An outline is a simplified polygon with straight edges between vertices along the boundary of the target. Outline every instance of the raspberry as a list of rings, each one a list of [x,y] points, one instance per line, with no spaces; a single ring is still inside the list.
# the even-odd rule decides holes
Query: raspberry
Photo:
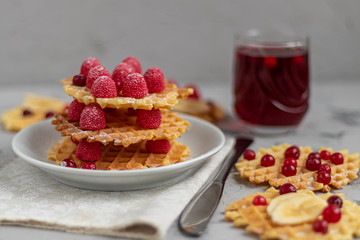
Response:
[[[330,197],[327,200],[328,204],[333,204],[339,207],[340,208],[342,207],[343,203],[342,199],[338,196],[334,195]]]
[[[78,121],[80,120],[80,116],[82,112],[85,107],[85,104],[83,103],[78,102],[78,100],[74,99],[69,106],[68,113],[68,117],[69,121]]]
[[[171,145],[169,141],[165,139],[160,139],[162,140],[150,140],[146,142],[146,148],[148,152],[155,153],[166,153],[170,151]]]
[[[256,156],[255,152],[254,151],[250,149],[246,149],[243,154],[244,158],[247,160],[254,160]]]
[[[112,78],[116,85],[117,91],[117,92],[121,91],[123,84],[123,83],[126,79],[127,76],[132,73],[135,73],[135,69],[133,66],[123,62],[116,66],[112,74]]]
[[[261,166],[267,167],[272,166],[275,164],[275,160],[273,156],[269,154],[265,154],[261,159]]]
[[[297,147],[299,146],[293,145],[291,146],[287,149],[286,150],[284,154],[285,158],[292,157],[296,159],[298,159],[300,155],[300,149]]]
[[[197,86],[193,84],[189,84],[184,87],[186,88],[192,88],[194,90],[193,94],[189,95],[188,98],[199,99],[201,98],[201,95],[199,90]]]
[[[143,76],[141,74],[137,73],[133,73],[129,75],[128,75],[125,81],[123,82],[122,93],[124,97],[141,98],[147,95],[148,91],[146,83]]]
[[[95,98],[113,98],[117,96],[117,90],[115,84],[115,82],[109,77],[105,76],[101,76],[94,82],[91,88],[91,92]]]
[[[329,223],[334,223],[338,222],[341,218],[341,210],[337,205],[331,204],[324,208],[324,209],[322,213],[323,219]]]
[[[97,130],[105,128],[106,124],[105,114],[101,107],[98,105],[93,104],[91,105],[87,105],[83,110],[80,117],[80,127],[85,130]]]
[[[79,159],[85,161],[96,161],[100,159],[101,157],[101,143],[99,142],[87,142],[86,140],[82,140],[78,145],[76,150],[75,152],[75,156]]]
[[[163,72],[158,68],[156,67],[151,67],[145,72],[144,77],[145,80],[148,88],[149,93],[153,93],[162,92],[165,88],[165,84]]]
[[[260,195],[258,195],[254,197],[253,202],[252,200],[253,205],[257,206],[262,205],[267,205],[267,203],[266,198]]]
[[[78,86],[85,86],[86,84],[86,79],[87,79],[85,75],[79,74],[80,75],[75,75],[73,78],[72,83],[73,81],[73,85]]]
[[[108,70],[104,67],[100,65],[101,66],[97,66],[91,69],[90,70],[88,74],[86,82],[86,85],[90,90],[95,80],[101,76],[106,76],[111,77],[111,76]]]
[[[284,184],[280,187],[279,194],[281,195],[293,192],[297,192],[296,188],[290,183],[286,183]]]
[[[96,170],[96,164],[93,162],[85,162],[81,167],[82,169],[95,170]]]
[[[128,57],[121,62],[123,62],[128,64],[134,67],[136,73],[137,73],[141,74],[142,72],[142,68],[140,63],[138,59],[132,56],[130,56]]]
[[[316,220],[313,224],[313,228],[314,232],[318,232],[324,234],[326,234],[328,230],[328,222],[324,220],[318,219],[320,220]]]
[[[161,123],[161,113],[160,109],[144,110],[141,109],[137,110],[137,118],[136,123],[143,128],[150,129],[154,129],[159,127]]]
[[[74,160],[69,158],[67,158],[61,161],[61,166],[66,167],[77,168],[76,164]]]
[[[92,57],[87,58],[83,63],[82,62],[80,73],[81,74],[85,76],[88,76],[88,72],[89,72],[91,68],[101,65],[100,61],[96,58]]]

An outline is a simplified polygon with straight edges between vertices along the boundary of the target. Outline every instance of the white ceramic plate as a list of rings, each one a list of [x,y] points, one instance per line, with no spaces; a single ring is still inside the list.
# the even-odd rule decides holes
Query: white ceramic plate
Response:
[[[47,160],[47,152],[53,143],[61,138],[60,133],[55,130],[53,125],[47,120],[32,125],[20,131],[14,138],[12,142],[13,151],[22,159],[35,166],[47,172],[58,181],[68,185],[80,188],[95,190],[113,191],[132,190],[149,188],[180,181],[194,172],[208,158],[217,152],[223,147],[225,140],[224,134],[215,126],[201,119],[182,114],[183,119],[190,121],[191,125],[188,130],[178,141],[186,145],[190,148],[190,156],[187,161],[172,165],[155,168],[120,171],[93,170],[77,169],[58,166],[56,163],[52,163]]]

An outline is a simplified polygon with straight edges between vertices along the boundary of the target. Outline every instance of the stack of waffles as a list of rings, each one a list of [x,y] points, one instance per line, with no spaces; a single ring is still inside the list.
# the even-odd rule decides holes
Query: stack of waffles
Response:
[[[158,167],[184,161],[190,152],[188,147],[173,140],[182,136],[190,124],[175,112],[170,111],[177,103],[179,98],[184,98],[193,93],[193,89],[178,89],[176,85],[167,82],[161,70],[156,67],[151,67],[143,75],[140,63],[135,57],[128,57],[116,66],[112,74],[95,58],[88,58],[82,64],[80,74],[62,80],[65,92],[74,99],[64,113],[55,114],[55,118],[52,122],[63,137],[60,141],[53,144],[49,151],[48,158],[56,161],[59,166],[104,170],[125,170]]]

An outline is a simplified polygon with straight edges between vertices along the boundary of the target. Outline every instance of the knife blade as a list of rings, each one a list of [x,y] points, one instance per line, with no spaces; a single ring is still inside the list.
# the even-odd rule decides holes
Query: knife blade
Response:
[[[243,152],[253,141],[252,139],[248,138],[236,138],[235,148],[228,154],[224,161],[222,165],[215,176],[207,185],[198,192],[195,195],[182,212],[180,216],[178,221],[178,225],[181,231],[186,234],[193,236],[200,236],[204,231],[208,223],[217,207],[222,195],[225,182],[228,175],[232,167]]]

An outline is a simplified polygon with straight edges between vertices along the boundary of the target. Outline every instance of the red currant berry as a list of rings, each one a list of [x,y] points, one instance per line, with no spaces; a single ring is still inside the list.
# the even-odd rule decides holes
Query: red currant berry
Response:
[[[23,116],[29,116],[33,114],[32,111],[26,109],[24,110],[23,111]]]
[[[286,158],[283,163],[283,165],[290,164],[295,166],[296,167],[297,167],[297,163],[296,159],[295,159],[291,157],[287,158]]]
[[[290,164],[286,164],[282,166],[282,174],[286,176],[287,177],[296,175],[297,171],[296,167],[294,165]]]
[[[251,160],[255,159],[256,154],[255,153],[254,151],[250,149],[247,149],[245,150],[243,155],[246,160]]]
[[[325,185],[329,184],[331,181],[331,175],[329,173],[322,171],[324,172],[319,172],[317,176],[317,182],[322,183]]]
[[[261,159],[261,166],[267,167],[272,166],[275,164],[275,160],[273,156],[269,154],[265,154]]]
[[[61,166],[66,167],[76,168],[77,167],[75,161],[73,159],[67,158],[61,161]]]
[[[321,160],[316,158],[308,158],[306,162],[306,168],[311,171],[315,171],[318,170],[321,164]]]
[[[254,206],[255,205],[257,206],[260,205],[267,205],[267,203],[266,198],[260,195],[256,196],[255,196],[252,202]]]
[[[308,159],[312,158],[321,159],[321,157],[319,153],[317,152],[313,152],[308,155]]]
[[[327,200],[328,204],[333,204],[339,207],[340,208],[342,207],[343,203],[342,199],[338,196],[334,195],[330,197]]]
[[[286,148],[285,154],[285,158],[294,157],[292,158],[298,159],[300,155],[300,149],[296,146],[294,145],[292,146],[287,149]]]
[[[334,223],[338,222],[341,218],[341,210],[337,205],[331,204],[324,208],[324,209],[322,213],[323,219],[329,223]]]
[[[344,160],[343,155],[341,153],[337,152],[333,153],[330,157],[330,161],[334,164],[336,165],[343,164]]]
[[[74,76],[72,81],[73,83],[73,85],[78,86],[85,86],[86,84],[86,76],[81,74],[76,75]]]
[[[330,152],[326,150],[322,150],[320,153],[321,159],[328,160],[330,159],[331,153]]]
[[[48,118],[54,116],[54,112],[47,112],[45,116],[45,118]]]
[[[318,170],[318,172],[328,172],[326,173],[331,174],[331,167],[327,164],[324,164],[320,165],[320,166]]]
[[[296,188],[290,183],[286,183],[284,184],[280,187],[279,194],[281,195],[293,192],[297,192]]]
[[[328,222],[324,220],[316,220],[313,224],[313,228],[314,232],[318,232],[324,234],[326,234],[328,230]]]
[[[85,162],[82,166],[81,168],[84,169],[96,170],[96,164],[93,162]]]

